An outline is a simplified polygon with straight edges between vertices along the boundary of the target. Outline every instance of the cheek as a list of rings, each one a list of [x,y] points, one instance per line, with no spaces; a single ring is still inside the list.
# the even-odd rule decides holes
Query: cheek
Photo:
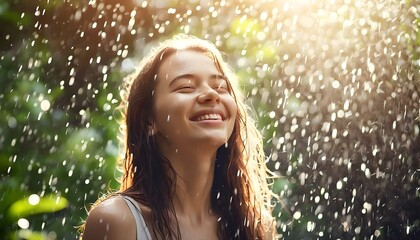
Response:
[[[237,105],[235,101],[232,96],[231,96],[227,97],[227,98],[225,102],[226,102],[226,107],[229,113],[230,118],[235,119],[236,119],[237,111]]]
[[[165,99],[161,97],[157,97],[154,103],[153,112],[153,118],[154,120],[158,125],[163,123],[167,121],[168,115],[170,116],[171,113],[169,112],[170,108],[166,102],[166,100]]]
[[[234,130],[237,117],[238,117],[237,114],[238,109],[237,104],[233,98],[230,98],[232,99],[228,102],[227,106],[229,113],[230,118],[229,121],[229,125],[230,131],[228,137],[229,141],[232,138]]]
[[[154,112],[153,114],[153,118],[158,125],[167,125],[172,119],[173,121],[173,111],[171,107],[166,104],[161,104],[157,103],[155,106]]]
[[[185,98],[174,96],[169,97],[167,96],[160,96],[162,97],[157,97],[154,106],[154,118],[157,122],[162,124],[165,123],[170,123],[174,121],[177,121],[178,118],[183,117],[185,116],[188,108],[188,102]]]

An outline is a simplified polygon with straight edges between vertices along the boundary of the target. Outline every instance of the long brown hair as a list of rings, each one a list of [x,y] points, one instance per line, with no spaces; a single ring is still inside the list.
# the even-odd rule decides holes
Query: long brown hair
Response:
[[[188,35],[179,35],[171,39],[163,42],[146,56],[140,64],[138,71],[126,78],[122,98],[123,114],[125,122],[123,129],[125,140],[125,155],[120,161],[123,173],[120,190],[122,194],[132,197],[146,206],[150,207],[155,225],[151,228],[156,236],[167,239],[181,239],[178,223],[174,217],[175,212],[171,196],[176,179],[176,173],[167,159],[163,156],[153,138],[149,136],[149,126],[152,113],[154,89],[156,83],[158,70],[161,62],[177,51],[186,49],[200,52],[209,56],[213,59],[218,70],[227,77],[229,89],[236,102],[238,109],[233,132],[227,143],[217,150],[215,174],[211,192],[211,202],[213,210],[220,216],[219,223],[219,237],[223,239],[263,239],[268,227],[262,221],[272,222],[270,214],[270,202],[273,195],[269,189],[267,181],[268,171],[265,165],[265,158],[262,146],[262,138],[253,121],[249,116],[242,96],[238,90],[235,76],[222,57],[222,55],[212,43]]]

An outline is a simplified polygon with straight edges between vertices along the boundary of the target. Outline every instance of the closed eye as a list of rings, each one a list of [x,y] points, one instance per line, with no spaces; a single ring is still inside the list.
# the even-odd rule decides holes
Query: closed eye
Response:
[[[194,91],[194,87],[191,85],[182,85],[178,87],[174,90],[177,92],[182,92],[180,93],[186,92],[190,92]]]
[[[213,89],[220,93],[229,93],[229,91],[226,85],[220,85],[213,88]]]
[[[223,93],[229,93],[229,89],[227,84],[226,81],[227,80],[222,79],[224,80],[220,80],[213,88],[214,89],[218,92]]]

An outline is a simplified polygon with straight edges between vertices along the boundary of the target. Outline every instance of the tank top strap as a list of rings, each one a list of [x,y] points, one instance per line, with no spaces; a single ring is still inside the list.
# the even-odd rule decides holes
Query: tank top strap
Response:
[[[152,240],[151,235],[149,231],[145,221],[142,215],[140,207],[137,204],[135,200],[130,197],[121,195],[128,206],[133,215],[135,219],[136,225],[136,239],[139,240]]]

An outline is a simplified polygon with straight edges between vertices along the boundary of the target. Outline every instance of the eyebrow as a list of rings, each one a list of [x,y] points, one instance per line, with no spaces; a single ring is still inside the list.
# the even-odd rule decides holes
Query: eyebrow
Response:
[[[175,77],[170,81],[169,86],[170,86],[175,82],[180,79],[185,79],[183,78],[190,79],[198,79],[198,75],[194,74],[182,74],[180,75]],[[210,79],[220,79],[227,80],[227,77],[225,75],[219,74],[211,74],[210,77]]]

